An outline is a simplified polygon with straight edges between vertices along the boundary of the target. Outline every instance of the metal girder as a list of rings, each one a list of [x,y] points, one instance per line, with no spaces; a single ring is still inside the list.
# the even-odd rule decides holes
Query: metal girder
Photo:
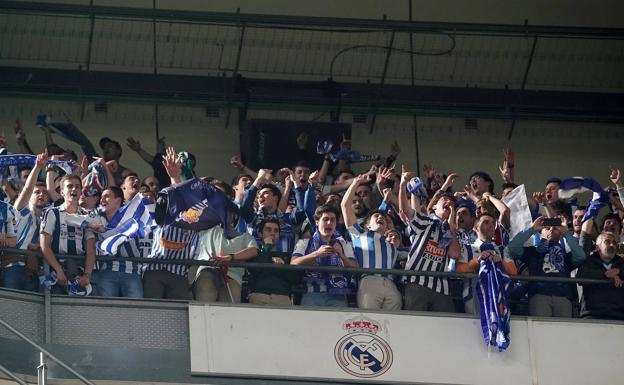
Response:
[[[387,83],[384,87],[383,101],[379,107],[378,114],[415,114],[429,116],[449,116],[506,119],[528,119],[624,123],[624,94],[470,88],[392,85]],[[197,105],[224,105],[222,90],[234,87],[234,79],[219,77],[129,73],[9,67],[0,67],[0,95],[80,100],[81,96],[88,100],[172,104]],[[317,82],[256,79],[246,79],[246,86],[251,91],[247,95],[232,93],[231,101],[234,106],[241,106],[248,102],[259,108],[307,111],[324,111],[333,108],[333,101],[323,95],[321,84]],[[342,108],[349,112],[366,112],[369,107],[370,95],[376,91],[378,84],[345,83],[341,85],[343,91]]]
[[[152,20],[172,22],[240,25],[272,27],[303,27],[388,30],[399,32],[451,32],[456,34],[471,33],[507,34],[553,36],[566,36],[608,38],[624,38],[624,28],[607,28],[494,24],[470,23],[427,22],[400,20],[383,20],[329,17],[274,15],[180,10],[106,6],[93,6],[74,4],[60,4],[50,3],[0,0],[0,10],[7,12],[45,14],[56,14],[80,16],[89,16],[93,14],[99,17],[121,18],[139,20]]]

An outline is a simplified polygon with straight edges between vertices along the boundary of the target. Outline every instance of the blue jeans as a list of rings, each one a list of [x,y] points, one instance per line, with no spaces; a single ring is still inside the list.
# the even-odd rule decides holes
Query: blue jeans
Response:
[[[3,282],[3,286],[7,288],[28,291],[39,291],[39,281],[36,273],[29,276],[26,275],[26,267],[24,266],[15,265],[10,267],[4,268],[2,271]]]
[[[345,294],[330,294],[326,292],[322,293],[307,293],[303,294],[301,301],[301,306],[317,306],[340,307],[348,307],[348,302]]]
[[[140,275],[136,274],[106,270],[93,271],[93,282],[97,288],[96,292],[98,296],[113,297],[143,298],[143,285]]]

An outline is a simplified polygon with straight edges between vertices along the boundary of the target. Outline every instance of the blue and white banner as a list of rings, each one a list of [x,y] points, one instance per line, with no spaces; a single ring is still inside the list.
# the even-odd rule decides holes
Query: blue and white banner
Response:
[[[125,205],[121,207],[106,226],[106,230],[102,235],[102,240],[97,243],[98,249],[107,254],[115,255],[119,246],[131,238],[141,238],[146,236],[145,231],[154,227],[156,224],[149,209],[150,202],[140,194],[136,194],[134,198]]]
[[[36,160],[37,155],[23,154],[12,154],[10,155],[0,155],[0,168],[11,166],[23,166],[34,167]],[[48,160],[48,165],[61,167],[60,168],[68,174],[71,174],[74,168],[72,162],[70,161]]]
[[[590,177],[573,177],[564,180],[561,182],[559,192],[559,197],[563,199],[567,199],[577,194],[585,192],[592,192],[592,198],[588,205],[587,209],[581,221],[582,223],[589,219],[596,217],[601,208],[608,204],[608,194],[597,181]]]

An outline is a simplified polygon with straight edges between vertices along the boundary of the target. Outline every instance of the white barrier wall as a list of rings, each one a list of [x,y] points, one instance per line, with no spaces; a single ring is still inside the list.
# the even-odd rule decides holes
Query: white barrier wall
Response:
[[[300,309],[281,309],[201,304],[190,304],[189,309],[191,372],[195,375],[227,375],[260,377],[264,376],[324,380],[456,384],[602,384],[620,384],[619,363],[624,362],[624,355],[617,346],[624,336],[624,324],[513,319],[511,329],[511,345],[507,351],[500,353],[493,348],[490,352],[482,339],[479,319],[450,316],[407,313],[387,314],[368,312]]]

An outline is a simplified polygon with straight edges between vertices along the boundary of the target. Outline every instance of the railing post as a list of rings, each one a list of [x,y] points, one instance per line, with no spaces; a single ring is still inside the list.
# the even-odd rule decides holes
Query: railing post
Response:
[[[37,375],[38,379],[37,381],[38,385],[46,385],[47,381],[48,368],[44,361],[44,356],[43,352],[40,352],[40,363],[38,367],[37,368]]]
[[[52,344],[52,330],[51,323],[52,325],[51,306],[51,292],[49,288],[44,286],[44,340],[46,344]],[[50,266],[45,260],[43,263],[44,271],[44,275],[47,276],[50,272]]]

